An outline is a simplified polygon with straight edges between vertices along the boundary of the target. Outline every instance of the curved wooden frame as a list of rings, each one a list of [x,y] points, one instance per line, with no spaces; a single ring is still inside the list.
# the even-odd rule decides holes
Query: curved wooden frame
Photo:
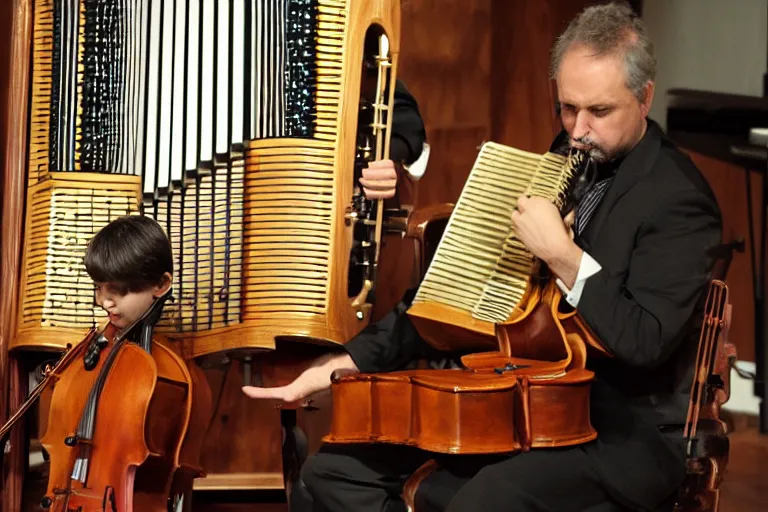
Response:
[[[7,3],[3,15],[10,19],[9,52],[7,90],[6,88],[3,142],[5,150],[2,185],[2,244],[0,248],[1,267],[0,282],[0,367],[3,389],[9,391],[9,395],[0,395],[0,411],[5,421],[10,410],[14,410],[20,406],[26,393],[26,386],[19,363],[8,351],[9,343],[16,326],[17,294],[19,279],[26,170],[28,99],[30,83],[30,56],[32,40],[32,9],[31,0],[14,0]],[[8,463],[9,473],[4,475],[3,510],[20,510],[21,503],[25,450],[21,448],[24,442],[24,427],[21,421],[12,431],[10,437],[11,451]]]

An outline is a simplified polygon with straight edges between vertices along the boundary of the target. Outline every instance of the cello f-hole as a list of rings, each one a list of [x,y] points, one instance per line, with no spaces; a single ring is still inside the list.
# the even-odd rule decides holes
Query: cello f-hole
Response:
[[[114,487],[108,485],[105,490],[104,496],[102,504],[102,508],[104,512],[117,512],[117,508]]]

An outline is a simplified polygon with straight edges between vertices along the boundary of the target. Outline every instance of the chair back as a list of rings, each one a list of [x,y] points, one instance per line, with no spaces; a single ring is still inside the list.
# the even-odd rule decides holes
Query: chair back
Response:
[[[689,407],[684,433],[687,443],[686,478],[680,490],[674,512],[717,512],[719,508],[719,493],[729,454],[728,427],[720,417],[721,406],[730,398],[730,369],[736,359],[736,349],[728,340],[732,308],[729,302],[727,285],[723,281],[712,279],[706,300]]]

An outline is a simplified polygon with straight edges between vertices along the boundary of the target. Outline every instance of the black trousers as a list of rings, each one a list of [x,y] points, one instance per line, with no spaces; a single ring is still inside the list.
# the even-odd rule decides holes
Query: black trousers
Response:
[[[587,455],[580,447],[554,450],[539,450],[508,457],[468,456],[439,456],[440,469],[422,482],[416,497],[416,504],[419,511],[462,512],[474,511],[495,512],[616,512],[628,510],[615,502],[604,488]],[[388,445],[324,445],[318,453],[308,458],[302,470],[302,481],[305,497],[292,500],[291,512],[405,512],[406,508],[401,496],[404,483],[420,465],[436,456],[413,448]]]

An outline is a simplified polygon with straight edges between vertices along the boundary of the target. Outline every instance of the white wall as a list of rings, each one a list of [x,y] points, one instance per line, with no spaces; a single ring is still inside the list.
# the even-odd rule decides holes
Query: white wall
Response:
[[[762,96],[763,75],[768,68],[768,47],[767,43],[768,21],[768,0],[645,0],[643,6],[643,16],[655,45],[655,53],[658,63],[656,93],[650,116],[666,128],[667,89],[679,87],[758,96]]]
[[[768,0],[644,0],[643,17],[655,46],[655,54],[658,62],[655,100],[649,115],[666,129],[667,89],[678,87],[757,96],[762,96],[763,75],[768,68]],[[723,408],[754,414],[759,413],[759,400],[753,394],[753,381],[744,379],[732,370],[730,400]],[[738,366],[747,371],[754,372],[754,362],[739,362]]]

